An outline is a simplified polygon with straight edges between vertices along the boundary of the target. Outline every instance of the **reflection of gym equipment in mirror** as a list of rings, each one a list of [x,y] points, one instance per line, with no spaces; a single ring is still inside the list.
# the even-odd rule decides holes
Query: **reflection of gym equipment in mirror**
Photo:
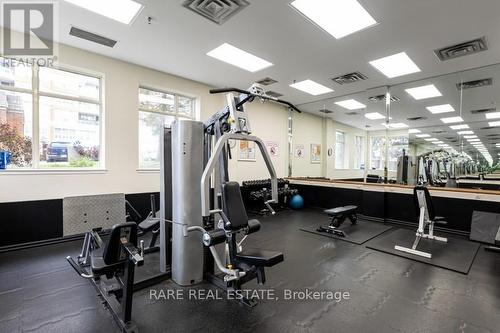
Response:
[[[301,166],[299,161],[294,162],[292,177],[323,177],[328,179],[409,185],[424,184],[435,187],[458,188],[469,188],[479,190],[500,190],[500,126],[500,112],[497,108],[500,102],[497,85],[500,80],[500,63],[499,64],[403,83],[388,87],[381,87],[301,105],[304,110],[314,113],[329,125],[316,129],[321,132],[327,147],[334,142],[336,131],[343,131],[354,143],[354,137],[360,135],[367,136],[366,145],[360,149],[351,143],[347,153],[357,161],[357,154],[364,151],[365,172],[355,168],[359,164],[351,162],[349,171],[337,169],[335,165],[327,165],[319,176],[317,170]],[[431,87],[438,92],[425,98],[416,98],[410,94],[412,88]],[[347,110],[337,104],[347,100],[359,102],[360,109]],[[312,130],[295,119],[294,128]],[[365,130],[364,135],[356,132]],[[333,154],[337,155],[335,148]]]

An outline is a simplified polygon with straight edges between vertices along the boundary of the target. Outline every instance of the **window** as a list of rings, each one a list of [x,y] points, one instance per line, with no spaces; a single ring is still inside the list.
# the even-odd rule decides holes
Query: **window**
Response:
[[[190,97],[139,87],[139,169],[158,169],[160,165],[161,154],[160,149],[160,142],[161,132],[164,126],[170,126],[173,121],[180,118],[191,119],[195,119],[195,99]]]
[[[354,164],[354,169],[363,170],[365,169],[365,137],[360,136],[356,136],[355,139],[355,150],[356,148],[355,154],[356,152]]]
[[[102,111],[101,94],[101,78],[75,73],[60,69],[24,65],[10,59],[0,58],[0,149],[12,152],[12,162],[9,169],[30,168],[36,169],[73,168],[101,168],[101,115]]]
[[[373,170],[384,170],[385,158],[385,137],[372,137],[371,139],[370,160],[370,168]]]
[[[345,133],[338,131],[336,131],[336,139],[335,160],[335,168],[338,169],[347,169],[346,162],[346,150],[345,137]]]
[[[406,136],[402,136],[398,137],[389,137],[388,157],[389,161],[388,166],[388,171],[397,171],[397,163],[398,157],[403,155],[403,150],[405,150],[408,155],[409,142],[409,138]]]

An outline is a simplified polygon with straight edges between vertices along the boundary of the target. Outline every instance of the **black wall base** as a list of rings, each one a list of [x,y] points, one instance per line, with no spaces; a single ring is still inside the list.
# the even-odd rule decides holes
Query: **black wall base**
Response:
[[[19,244],[63,238],[63,199],[55,199],[53,200],[45,200],[18,202],[0,203],[0,218],[2,229],[0,233],[0,248]],[[159,210],[159,192],[148,193],[126,194],[125,199],[129,201],[140,214],[145,218],[150,210],[150,195],[155,193],[157,208]]]

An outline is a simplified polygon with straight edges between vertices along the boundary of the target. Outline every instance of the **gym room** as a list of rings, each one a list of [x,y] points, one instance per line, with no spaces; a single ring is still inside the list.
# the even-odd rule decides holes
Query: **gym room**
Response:
[[[500,332],[500,106],[500,1],[490,0],[6,0],[0,4],[0,332]]]

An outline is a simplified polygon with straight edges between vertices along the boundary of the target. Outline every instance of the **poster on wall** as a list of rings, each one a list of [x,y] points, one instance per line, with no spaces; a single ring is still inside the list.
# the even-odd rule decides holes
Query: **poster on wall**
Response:
[[[239,146],[238,159],[240,161],[255,161],[256,156],[255,153],[255,142],[251,141],[241,140],[239,142],[238,148]]]
[[[311,144],[310,149],[310,162],[313,163],[321,163],[321,144]]]
[[[265,144],[268,152],[271,157],[278,157],[279,155],[279,143],[274,141],[266,141]]]
[[[296,144],[294,147],[294,154],[295,158],[304,158],[305,154],[305,146],[301,144]]]

